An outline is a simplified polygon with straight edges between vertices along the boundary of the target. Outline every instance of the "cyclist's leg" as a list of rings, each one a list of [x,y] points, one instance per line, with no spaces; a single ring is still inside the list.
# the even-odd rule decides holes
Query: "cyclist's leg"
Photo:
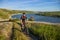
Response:
[[[28,27],[26,26],[26,22],[24,22],[24,32],[25,30],[26,34],[29,34]]]
[[[28,26],[27,28],[26,25],[25,21],[21,22],[24,24],[22,24],[23,30],[22,28],[23,32],[25,32],[27,34],[29,34],[28,30]]]
[[[23,19],[22,24],[22,32],[26,31],[25,30],[25,21]]]
[[[22,19],[21,28],[22,33],[24,30],[24,26],[23,21]]]
[[[26,27],[25,29],[26,25],[25,27],[25,21],[23,21],[23,26],[25,31]]]

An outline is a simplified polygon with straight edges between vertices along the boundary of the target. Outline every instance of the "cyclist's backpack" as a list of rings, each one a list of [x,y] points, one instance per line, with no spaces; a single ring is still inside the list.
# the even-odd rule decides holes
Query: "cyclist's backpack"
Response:
[[[23,15],[22,14],[21,19],[25,19],[24,20],[27,18],[25,17],[27,16]]]

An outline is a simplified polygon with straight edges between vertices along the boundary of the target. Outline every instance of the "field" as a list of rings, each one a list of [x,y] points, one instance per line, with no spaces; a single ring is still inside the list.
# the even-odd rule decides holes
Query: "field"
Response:
[[[45,24],[41,24],[33,23],[35,24],[31,24],[30,30],[32,34],[33,34],[38,37],[39,37],[40,40],[60,40],[60,26],[58,25],[51,25]]]

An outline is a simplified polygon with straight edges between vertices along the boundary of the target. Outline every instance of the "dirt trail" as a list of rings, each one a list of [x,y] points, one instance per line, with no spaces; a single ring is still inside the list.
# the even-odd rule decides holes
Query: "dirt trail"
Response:
[[[31,34],[29,34],[29,37],[33,40],[38,40],[38,38]]]
[[[28,38],[30,40],[38,40],[38,38],[30,33],[28,35],[23,32]]]
[[[25,29],[24,31],[22,31],[23,34],[27,36],[29,40],[38,40],[38,38],[30,33],[29,30],[30,29]],[[16,22],[17,24],[21,26],[21,24]],[[28,35],[26,31],[27,30],[28,30]]]

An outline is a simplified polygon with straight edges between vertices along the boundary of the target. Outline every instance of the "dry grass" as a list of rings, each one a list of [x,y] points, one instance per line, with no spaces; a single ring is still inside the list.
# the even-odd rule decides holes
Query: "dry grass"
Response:
[[[3,22],[5,23],[0,23],[0,40],[10,40],[11,35],[13,30],[12,31],[13,23],[9,22],[11,23],[7,22]],[[13,36],[13,40],[28,40],[28,37],[24,34],[21,32],[21,28],[20,25],[19,25],[16,23],[14,23],[14,31]]]
[[[2,22],[4,23],[0,23],[0,40],[8,40],[10,37],[11,33],[12,23],[11,22],[7,23],[9,22]]]

